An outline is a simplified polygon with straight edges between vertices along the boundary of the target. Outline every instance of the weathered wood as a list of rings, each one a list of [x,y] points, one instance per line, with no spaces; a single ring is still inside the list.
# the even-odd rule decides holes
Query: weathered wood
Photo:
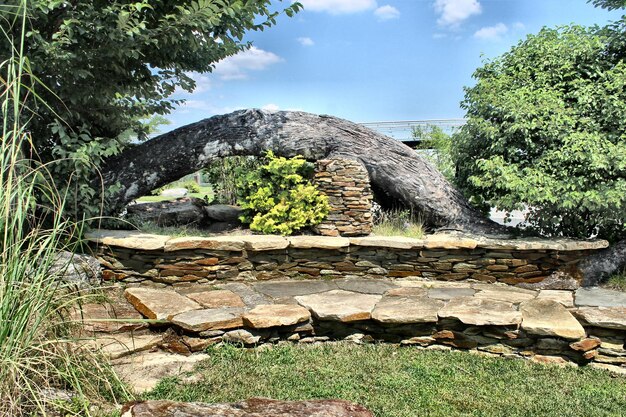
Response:
[[[455,229],[483,233],[502,232],[503,228],[483,216],[471,207],[465,198],[426,160],[413,150],[400,142],[354,123],[334,117],[300,112],[267,112],[259,110],[244,110],[209,118],[174,130],[125,151],[121,154],[106,161],[102,171],[105,187],[120,186],[107,205],[108,214],[119,212],[126,204],[154,189],[207,166],[218,158],[239,155],[262,155],[269,150],[286,157],[302,155],[309,161],[337,157],[356,159],[366,167],[378,199],[384,202],[396,202],[421,214],[426,224],[431,227]]]

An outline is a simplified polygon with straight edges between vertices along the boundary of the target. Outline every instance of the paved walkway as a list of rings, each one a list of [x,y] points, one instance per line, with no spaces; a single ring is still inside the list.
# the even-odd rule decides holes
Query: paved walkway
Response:
[[[313,343],[331,340],[348,340],[359,343],[382,341],[433,349],[461,348],[492,355],[526,357],[541,362],[592,364],[626,374],[626,293],[597,288],[580,289],[576,291],[554,290],[535,291],[496,284],[382,279],[338,279],[253,282],[226,282],[213,286],[193,284],[180,287],[135,286],[120,290],[109,305],[91,304],[83,305],[84,333],[98,335],[96,343],[114,359],[133,352],[157,348],[185,354],[203,350],[212,343],[231,342],[249,346],[282,341]],[[151,324],[144,322],[144,318],[151,319]]]

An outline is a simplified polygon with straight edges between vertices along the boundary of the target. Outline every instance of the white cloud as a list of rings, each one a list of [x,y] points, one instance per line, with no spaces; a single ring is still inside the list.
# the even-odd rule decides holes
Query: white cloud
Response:
[[[315,43],[311,38],[307,37],[300,37],[296,39],[302,46],[313,46]]]
[[[224,80],[234,80],[247,79],[249,71],[258,71],[263,70],[272,65],[284,60],[272,52],[265,51],[252,45],[250,49],[240,52],[234,56],[228,57],[217,63],[213,72]]]
[[[486,40],[495,40],[500,39],[501,36],[508,32],[509,28],[503,23],[499,23],[493,26],[484,27],[475,32],[474,35],[475,38]]]
[[[385,5],[377,8],[374,12],[374,14],[378,19],[383,21],[396,19],[399,18],[400,14],[399,10],[394,7],[390,5]]]
[[[478,0],[435,0],[434,6],[435,10],[440,16],[437,22],[440,26],[455,27],[461,24],[460,23],[473,15],[480,14],[482,10],[481,6]]]
[[[360,12],[376,8],[377,4],[376,0],[299,0],[303,5],[305,10],[320,12],[327,12],[331,14],[346,14]]]
[[[280,110],[279,106],[275,104],[271,103],[269,103],[261,107],[261,109],[270,112],[275,112]]]
[[[520,30],[521,30],[525,29],[525,25],[521,22],[515,22],[513,25],[514,28]]]

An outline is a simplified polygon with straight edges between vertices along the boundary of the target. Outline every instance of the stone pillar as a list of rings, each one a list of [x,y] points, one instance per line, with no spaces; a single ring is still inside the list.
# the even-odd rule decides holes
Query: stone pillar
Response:
[[[316,227],[316,233],[327,236],[358,236],[369,235],[372,230],[372,215],[371,211],[373,198],[367,171],[359,161],[346,159],[318,160],[316,167],[314,181],[319,190],[329,198],[330,212],[326,219]]]

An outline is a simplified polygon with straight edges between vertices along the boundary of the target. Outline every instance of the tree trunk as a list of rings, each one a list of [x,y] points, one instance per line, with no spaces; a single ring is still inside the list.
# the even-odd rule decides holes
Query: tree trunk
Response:
[[[208,166],[217,158],[239,155],[261,156],[268,150],[285,157],[301,155],[310,160],[340,157],[355,159],[361,162],[368,171],[373,188],[381,202],[393,202],[417,212],[423,217],[426,225],[435,228],[447,228],[482,233],[504,232],[505,228],[487,219],[469,205],[467,201],[432,165],[413,150],[398,141],[346,120],[324,115],[284,111],[271,113],[259,110],[243,110],[224,115],[216,116],[171,131],[125,151],[119,155],[106,161],[102,173],[105,190],[118,184],[120,188],[113,195],[107,206],[107,214],[117,214],[129,202],[148,193],[152,190]]]

